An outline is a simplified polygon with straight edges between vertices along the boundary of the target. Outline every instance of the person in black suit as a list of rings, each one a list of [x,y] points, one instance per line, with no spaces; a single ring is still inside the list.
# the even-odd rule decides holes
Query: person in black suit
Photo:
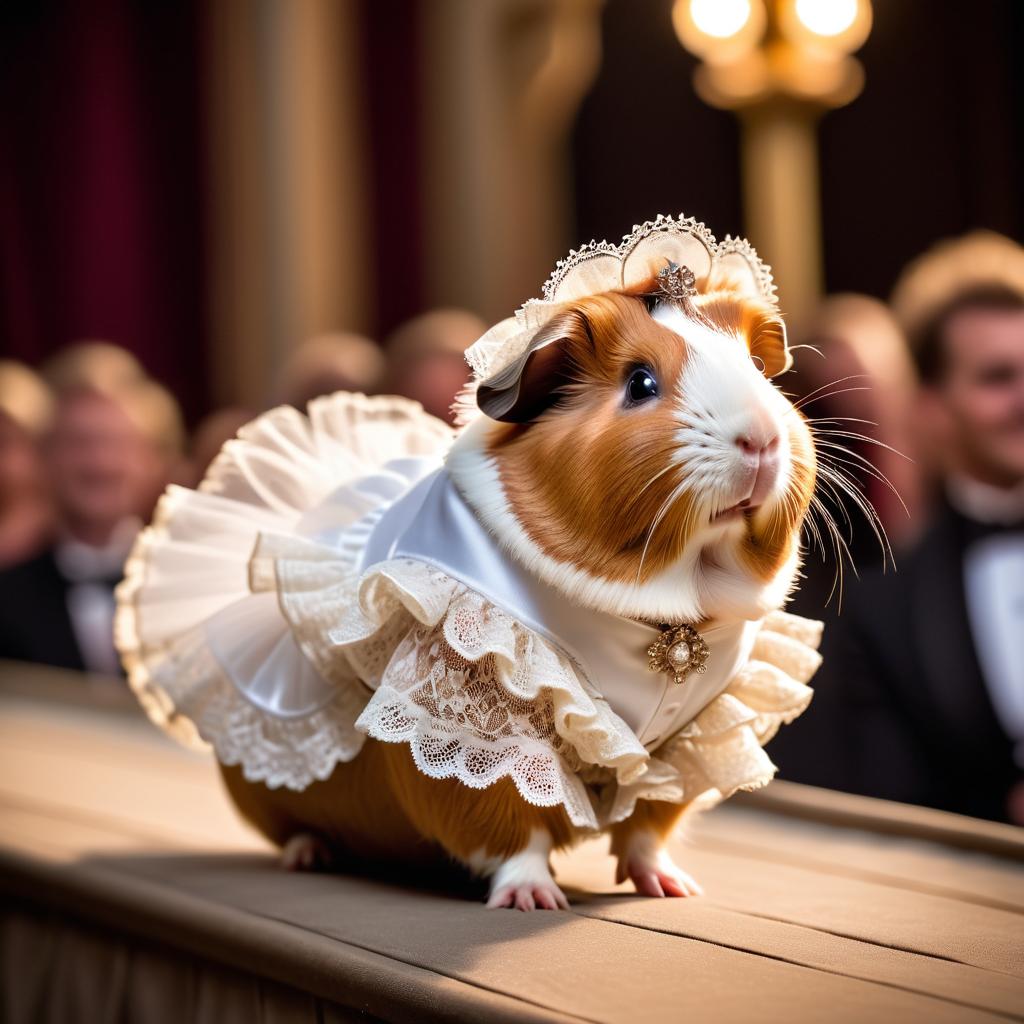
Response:
[[[1024,250],[1007,239],[984,233],[938,247],[906,272],[894,296],[894,307],[903,318],[921,379],[920,417],[940,470],[941,492],[929,524],[917,542],[896,558],[897,571],[871,570],[847,588],[843,611],[825,630],[823,667],[816,680],[815,741],[776,757],[786,777],[879,797],[917,803],[984,818],[1024,824]]]
[[[91,387],[73,387],[60,396],[51,434],[44,443],[44,453],[58,512],[59,526],[56,542],[40,553],[0,573],[0,657],[115,675],[120,668],[113,644],[114,589],[143,517],[147,515],[168,474],[166,448],[177,444],[173,428],[178,413],[168,395],[150,381],[140,380],[106,393]]]

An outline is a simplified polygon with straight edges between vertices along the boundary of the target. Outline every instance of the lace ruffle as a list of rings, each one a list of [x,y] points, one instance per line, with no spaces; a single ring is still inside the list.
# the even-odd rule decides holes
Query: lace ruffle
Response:
[[[688,725],[655,751],[647,773],[631,785],[605,787],[602,793],[602,818],[609,824],[628,818],[639,799],[694,803],[707,808],[738,791],[756,789],[767,784],[778,770],[762,748],[784,724],[788,724],[806,710],[814,693],[806,684],[822,661],[817,649],[821,639],[822,623],[776,610],[765,617],[749,660],[721,694],[709,703]]]
[[[569,661],[554,647],[467,587],[422,563],[400,558],[374,567],[361,582],[357,600],[330,637],[347,654],[354,669],[376,689],[356,726],[380,741],[408,743],[420,771],[433,778],[456,778],[475,789],[509,777],[525,800],[537,806],[563,805],[573,823],[596,828],[599,822],[578,772],[583,765],[599,765],[620,781],[630,781],[644,771],[648,756],[638,739],[602,698],[593,693]]]
[[[527,801],[539,806],[563,805],[575,825],[600,828],[630,816],[638,799],[715,803],[739,789],[755,788],[768,782],[776,770],[762,748],[782,724],[798,717],[813,695],[806,683],[818,666],[821,625],[778,611],[765,618],[748,664],[690,724],[651,756],[632,732],[556,648],[474,592],[425,564],[397,559],[373,568],[360,584],[358,600],[332,632],[332,640],[348,653],[354,669],[376,689],[356,726],[379,740],[408,743],[419,770],[434,778],[454,778],[479,789],[507,776]]]
[[[411,401],[340,393],[311,403],[308,418],[289,408],[275,409],[245,427],[217,458],[198,492],[172,486],[158,504],[152,525],[141,534],[125,568],[125,579],[119,588],[115,638],[132,687],[151,719],[185,744],[213,747],[221,763],[241,766],[247,779],[300,790],[357,754],[366,738],[354,725],[369,696],[368,688],[325,640],[332,599],[355,593],[354,560],[358,547],[325,547],[301,536],[304,530],[358,536],[360,528],[411,483],[402,460],[417,456],[440,457],[452,437],[450,430]],[[383,462],[399,459],[398,469],[381,471]],[[289,602],[279,599],[282,583]]]

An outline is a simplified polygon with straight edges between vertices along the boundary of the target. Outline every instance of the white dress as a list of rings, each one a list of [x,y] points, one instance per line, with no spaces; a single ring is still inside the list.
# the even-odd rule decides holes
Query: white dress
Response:
[[[582,650],[591,613],[538,603],[527,579],[463,507],[465,537],[444,536],[450,558],[435,557],[419,501],[432,492],[459,503],[442,464],[454,433],[411,401],[341,393],[311,402],[308,418],[290,408],[275,409],[246,426],[215,460],[198,491],[169,487],[130,557],[119,593],[115,636],[133,688],[152,719],[183,741],[211,745],[222,764],[239,765],[248,780],[300,790],[357,756],[366,737],[407,744],[423,774],[484,788],[508,776],[526,801],[539,806],[562,806],[576,826],[599,829],[627,817],[641,798],[708,804],[768,782],[776,770],[761,746],[807,707],[812,693],[806,683],[819,665],[820,624],[778,611],[744,627],[719,657],[722,669],[680,703],[669,731],[659,735],[635,696],[641,688],[664,707],[662,683],[638,662],[635,684],[623,689],[605,666],[614,664],[616,630],[645,628],[608,616],[593,623],[597,655]],[[474,574],[473,551],[494,563],[483,585]]]

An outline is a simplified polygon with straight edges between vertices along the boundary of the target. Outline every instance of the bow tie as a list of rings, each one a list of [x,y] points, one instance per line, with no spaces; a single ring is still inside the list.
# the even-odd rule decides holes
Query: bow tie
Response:
[[[112,588],[119,582],[123,575],[123,563],[127,552],[116,549],[98,549],[76,542],[68,542],[58,546],[54,553],[58,571],[65,580],[72,584],[96,583]]]

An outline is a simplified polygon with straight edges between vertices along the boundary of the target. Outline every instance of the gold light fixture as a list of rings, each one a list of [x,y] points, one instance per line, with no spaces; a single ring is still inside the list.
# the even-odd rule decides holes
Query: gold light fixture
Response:
[[[798,315],[811,310],[820,296],[822,282],[816,122],[822,112],[851,102],[863,88],[863,68],[851,54],[865,42],[872,23],[871,0],[676,0],[672,11],[675,30],[684,47],[702,60],[695,73],[696,92],[710,105],[735,112],[741,118],[746,232],[773,267],[786,308]]]
[[[708,61],[720,63],[729,63],[741,57],[759,42],[765,27],[765,12],[762,0],[691,0],[687,3],[676,3],[673,10],[674,25],[678,36],[687,49]]]

